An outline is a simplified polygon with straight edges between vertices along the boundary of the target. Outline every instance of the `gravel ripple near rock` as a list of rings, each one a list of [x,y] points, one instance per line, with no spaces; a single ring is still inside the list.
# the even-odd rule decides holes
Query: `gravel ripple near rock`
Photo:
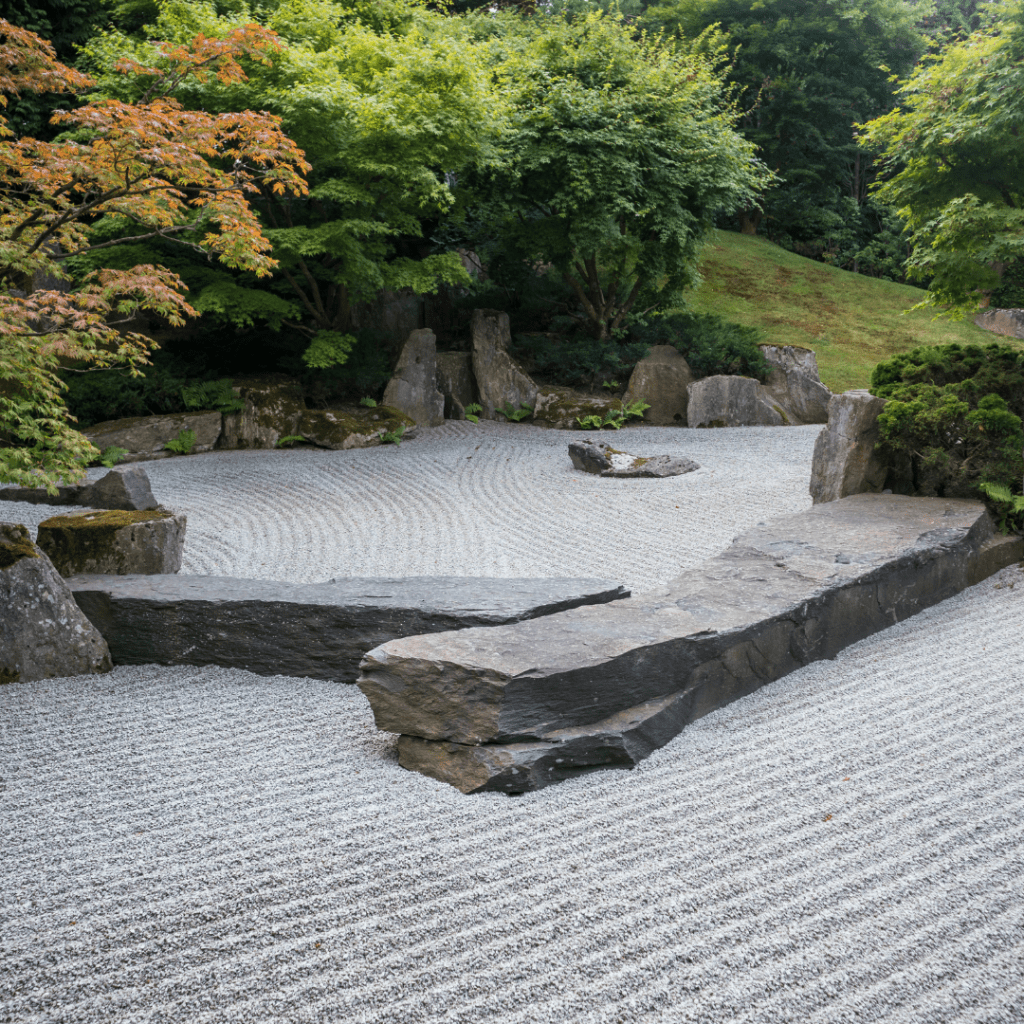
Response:
[[[344,1022],[348,1024],[865,1024],[1010,1024],[1024,1020],[1024,572],[1016,568],[700,720],[633,771],[604,771],[514,799],[492,794],[471,797],[397,766],[394,737],[376,732],[366,701],[353,687],[212,668],[121,667],[109,675],[0,686],[0,1022],[102,1022]],[[814,430],[629,431],[622,447],[689,454],[706,469],[668,481],[604,480],[564,474],[565,437],[513,426],[454,424],[396,450],[214,454],[151,464],[156,497],[190,516],[191,570],[293,579],[440,571],[504,574],[601,574],[647,588],[719,550],[753,521],[804,508]]]

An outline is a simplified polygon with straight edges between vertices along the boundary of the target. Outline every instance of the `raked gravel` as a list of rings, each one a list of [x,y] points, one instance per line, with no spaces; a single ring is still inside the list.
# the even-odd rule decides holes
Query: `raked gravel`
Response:
[[[1024,572],[1014,566],[971,590],[704,718],[633,771],[604,771],[522,797],[470,796],[397,767],[394,737],[376,732],[366,702],[354,687],[219,669],[145,667],[0,688],[0,1022],[351,1022],[355,1024],[667,1024],[1024,1021]],[[565,434],[507,425],[448,424],[394,450],[217,453],[147,464],[157,498],[190,516],[185,571],[312,582],[338,575],[477,574],[504,576],[603,575],[646,590],[725,548],[735,534],[761,520],[805,508],[814,428],[695,431],[637,427],[613,437],[628,451],[690,455],[702,470],[667,480],[600,480],[569,470]],[[59,510],[0,502],[0,520],[34,523]]]

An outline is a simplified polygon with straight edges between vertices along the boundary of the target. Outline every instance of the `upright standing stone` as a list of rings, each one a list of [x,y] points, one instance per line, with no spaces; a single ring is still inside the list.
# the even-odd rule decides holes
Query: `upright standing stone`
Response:
[[[872,396],[868,390],[852,390],[831,397],[829,404],[828,424],[816,440],[811,469],[810,492],[814,504],[830,502],[858,493],[883,491],[888,471],[886,461],[875,453],[875,446],[879,438],[878,418],[887,400]]]
[[[831,392],[820,380],[815,354],[812,350],[797,346],[760,345],[760,349],[772,369],[768,380],[763,386],[770,399],[783,409],[789,422],[796,425],[827,422]]]
[[[141,466],[126,466],[115,468],[93,483],[83,488],[76,503],[87,507],[111,510],[146,511],[155,509],[158,504],[153,494],[147,474]]]
[[[644,412],[643,421],[652,425],[687,426],[688,388],[694,378],[688,363],[675,347],[668,345],[652,346],[647,356],[638,362],[631,376],[622,403],[627,404],[640,400],[651,406]]]
[[[107,643],[78,607],[67,585],[44,554],[31,540],[24,525],[0,524],[0,683],[25,682],[48,678],[110,671],[112,665]]]
[[[412,331],[402,351],[393,376],[388,384],[383,397],[383,405],[398,410],[413,419],[418,426],[433,427],[443,423],[445,402],[444,395],[437,389],[436,338],[431,330],[425,328]]]
[[[509,320],[507,313],[485,309],[475,309],[472,316],[473,369],[479,391],[484,419],[495,419],[495,410],[501,410],[507,403],[517,410],[524,403],[534,407],[539,388],[508,354],[507,349],[511,340]]]
[[[437,354],[436,360],[437,370],[437,386],[444,399],[444,416],[448,419],[465,419],[466,407],[476,403],[476,387],[472,367],[472,355],[467,352],[443,352]]]

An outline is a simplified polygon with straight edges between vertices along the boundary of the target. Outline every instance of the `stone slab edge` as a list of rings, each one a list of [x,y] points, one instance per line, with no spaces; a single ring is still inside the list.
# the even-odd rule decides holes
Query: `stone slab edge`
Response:
[[[263,675],[285,675],[354,683],[363,653],[390,640],[407,635],[513,623],[578,607],[627,598],[630,591],[611,581],[595,579],[483,579],[464,577],[352,578],[320,584],[303,585],[239,578],[168,575],[77,575],[67,581],[77,604],[106,640],[115,664],[214,665],[239,668]]]
[[[602,661],[599,657],[573,671],[549,673],[546,682],[587,694],[588,675],[597,681],[592,692],[601,693],[601,676],[613,676],[623,692],[631,693],[630,678],[677,680],[678,688],[575,728],[558,728],[510,742],[454,742],[450,739],[403,735],[399,740],[400,764],[451,784],[465,792],[500,791],[518,794],[604,767],[630,767],[678,734],[688,723],[814,660],[835,657],[841,649],[949,597],[1022,557],[1021,538],[994,538],[991,520],[978,503],[952,502],[977,509],[974,517],[961,515],[958,528],[931,530],[892,557],[880,559],[834,586],[809,586],[760,620],[674,638],[657,638]],[[747,560],[747,579],[763,580],[766,591],[773,586],[771,558],[757,562],[741,536],[724,555],[706,564],[711,591],[722,583],[721,569],[732,557],[739,564]],[[371,701],[380,727],[379,693],[374,694],[373,669],[390,659],[386,651],[369,651],[359,684]],[[860,494],[844,502],[865,505],[923,500]],[[433,665],[452,670],[437,648],[446,638],[430,637]],[[617,617],[645,599],[635,598],[608,610],[607,617]],[[699,569],[687,579],[690,599],[699,591]],[[479,675],[483,684],[501,659],[492,657]],[[502,628],[493,641],[508,649],[511,630]],[[544,628],[555,628],[557,617],[543,621]],[[594,658],[592,639],[585,657]],[[404,643],[414,650],[416,637]],[[459,647],[466,650],[470,633]],[[528,682],[518,675],[515,684]]]

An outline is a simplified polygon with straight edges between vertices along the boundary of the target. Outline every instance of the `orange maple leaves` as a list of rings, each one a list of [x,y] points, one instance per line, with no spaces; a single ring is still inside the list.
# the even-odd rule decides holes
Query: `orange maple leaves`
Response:
[[[78,434],[60,427],[59,379],[54,375],[60,357],[100,365],[145,363],[152,341],[137,333],[117,331],[141,309],[152,310],[176,324],[195,312],[185,299],[182,280],[163,267],[146,265],[128,271],[98,270],[73,294],[59,285],[67,257],[117,245],[159,238],[175,240],[216,255],[225,264],[264,276],[276,265],[248,198],[264,188],[279,194],[306,195],[307,161],[271,113],[247,111],[214,115],[183,109],[171,94],[185,81],[215,75],[224,82],[245,80],[240,56],[264,62],[282,45],[272,31],[250,24],[219,40],[198,36],[189,45],[163,44],[160,68],[125,59],[118,70],[149,83],[138,103],[102,98],[54,115],[53,122],[72,130],[70,137],[53,142],[14,137],[0,116],[0,479],[23,479],[35,471],[47,483],[62,464],[59,449],[78,459],[93,450]],[[50,44],[0,18],[0,107],[6,106],[6,93],[85,91],[92,83],[87,77],[59,63]],[[120,229],[115,240],[92,242],[88,228],[102,218]]]

